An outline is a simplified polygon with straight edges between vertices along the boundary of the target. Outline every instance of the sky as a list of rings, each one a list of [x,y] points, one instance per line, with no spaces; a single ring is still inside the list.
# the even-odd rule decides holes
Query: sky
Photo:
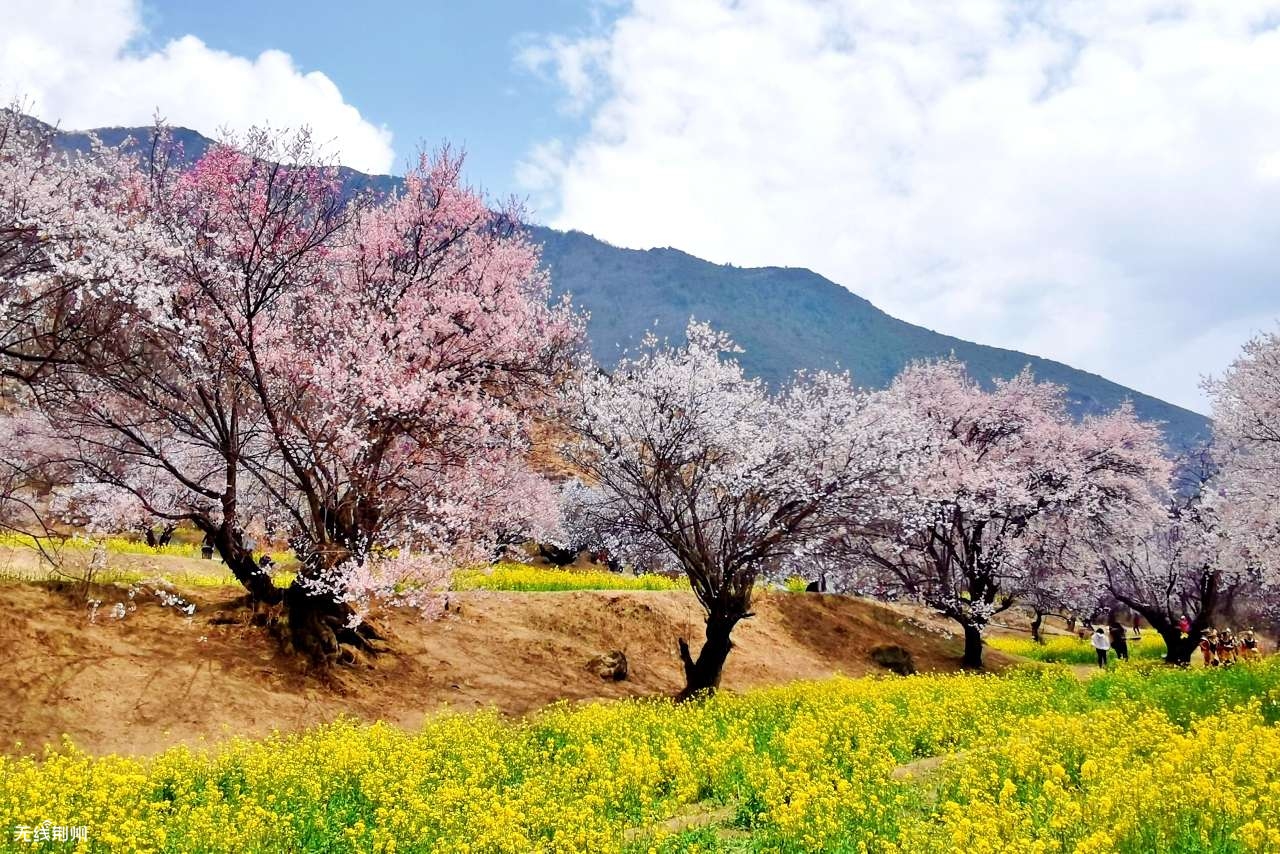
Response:
[[[1202,412],[1209,410],[1199,380],[1225,369],[1248,336],[1273,329],[1280,312],[1280,19],[1280,0],[965,0],[537,0],[203,3],[156,0],[0,0],[0,98],[22,97],[33,113],[67,128],[144,124],[155,114],[210,135],[255,124],[309,125],[341,162],[369,172],[397,172],[422,147],[449,142],[467,150],[469,179],[493,196],[526,198],[534,221],[583,230],[622,247],[673,246],[719,263],[810,267],[903,319],[967,339],[1051,357]]]

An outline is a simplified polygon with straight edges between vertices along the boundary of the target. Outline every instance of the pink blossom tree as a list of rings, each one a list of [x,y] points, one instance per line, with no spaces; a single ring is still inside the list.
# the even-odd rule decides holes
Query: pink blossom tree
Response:
[[[752,589],[762,573],[786,561],[799,560],[830,540],[835,525],[872,515],[881,484],[895,475],[902,433],[889,428],[884,411],[874,410],[844,377],[826,374],[798,378],[786,389],[774,395],[760,381],[745,377],[738,363],[725,355],[737,350],[727,338],[703,324],[690,323],[683,346],[665,345],[650,336],[639,353],[624,359],[609,375],[587,369],[581,381],[570,388],[567,407],[576,438],[565,453],[592,483],[574,491],[568,512],[571,538],[638,566],[670,566],[684,572],[706,614],[705,640],[696,658],[682,637],[678,646],[685,673],[684,699],[718,687],[736,623],[751,616]]]
[[[160,131],[140,160],[104,150],[97,159],[122,172],[114,182],[82,181],[102,192],[77,195],[68,206],[92,214],[66,241],[66,251],[49,251],[39,281],[73,281],[79,301],[94,300],[87,335],[62,344],[65,361],[31,386],[43,412],[76,449],[75,462],[85,484],[128,496],[152,517],[189,522],[202,530],[255,601],[286,603],[292,645],[320,662],[345,658],[377,637],[359,612],[375,597],[421,598],[443,585],[453,560],[472,554],[498,524],[537,524],[552,515],[551,495],[524,466],[530,419],[554,389],[581,327],[566,305],[549,306],[547,280],[512,211],[494,211],[460,182],[460,160],[446,153],[422,159],[392,196],[347,198],[336,172],[318,156],[307,134],[252,133],[213,147],[189,170]],[[286,532],[302,566],[289,590],[278,591],[247,546],[246,530],[267,525]],[[77,177],[100,167],[90,160],[57,164]],[[509,483],[522,502],[500,499]],[[55,205],[48,219],[70,215]],[[55,233],[37,221],[34,234]]]
[[[1130,406],[1076,424],[1065,411],[1062,387],[1036,382],[1028,371],[987,391],[969,377],[961,363],[947,360],[909,365],[886,392],[887,404],[906,413],[923,435],[909,479],[894,493],[892,509],[863,530],[857,544],[867,567],[878,572],[886,589],[917,599],[960,624],[964,634],[964,664],[981,667],[983,631],[993,616],[1045,583],[1042,574],[1072,573],[1072,568],[1044,562],[1045,546],[1055,542],[1051,526],[1064,523],[1084,528],[1093,520],[1125,515],[1149,503],[1152,486],[1169,478],[1157,428],[1137,421]]]

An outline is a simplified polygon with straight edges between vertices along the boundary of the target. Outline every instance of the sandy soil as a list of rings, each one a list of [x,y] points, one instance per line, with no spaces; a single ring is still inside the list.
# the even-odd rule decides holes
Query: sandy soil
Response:
[[[190,619],[144,595],[124,620],[113,620],[105,612],[123,597],[118,589],[99,595],[105,602],[92,624],[85,607],[57,585],[12,582],[0,586],[0,650],[0,694],[0,751],[31,753],[65,735],[89,753],[152,753],[174,744],[298,729],[346,715],[413,728],[443,709],[494,707],[506,714],[522,715],[554,701],[673,694],[682,682],[675,641],[681,634],[699,646],[702,614],[691,593],[625,592],[521,593],[478,591],[451,595],[451,608],[444,619],[426,622],[413,612],[388,613],[381,622],[392,634],[394,650],[331,680],[306,671],[296,660],[283,656],[265,630],[243,624],[213,625],[209,619],[236,596],[236,590],[204,589],[186,594],[199,608]],[[739,626],[723,682],[727,690],[740,690],[797,679],[882,672],[867,656],[871,646],[898,642],[910,649],[922,670],[953,670],[959,665],[957,640],[919,628],[906,616],[869,603],[837,596],[777,593],[759,597],[756,616]],[[593,655],[621,648],[629,660],[630,678],[618,683],[604,681],[585,669]],[[991,666],[1003,664],[1000,654],[988,652]]]

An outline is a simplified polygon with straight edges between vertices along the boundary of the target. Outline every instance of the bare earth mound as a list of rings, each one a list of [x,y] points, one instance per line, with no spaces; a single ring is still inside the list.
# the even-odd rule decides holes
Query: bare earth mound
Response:
[[[199,608],[192,619],[147,600],[121,621],[109,618],[110,597],[92,625],[84,608],[48,585],[8,584],[0,588],[5,618],[0,624],[0,689],[7,700],[0,709],[0,751],[30,753],[66,735],[89,753],[149,754],[174,744],[299,729],[346,715],[413,728],[443,708],[466,710],[492,706],[507,714],[524,714],[556,701],[674,694],[682,685],[675,638],[701,643],[701,611],[691,593],[621,592],[520,593],[479,591],[451,594],[449,616],[430,623],[407,611],[388,614],[380,623],[391,631],[396,651],[380,656],[371,666],[342,673],[337,683],[304,672],[296,661],[283,657],[265,630],[245,625],[211,625],[208,619],[235,594],[227,589],[187,593]],[[759,597],[755,617],[739,625],[722,687],[735,691],[793,680],[884,672],[869,660],[869,649],[885,643],[907,647],[920,671],[956,670],[961,650],[956,640],[920,628],[908,617],[867,602],[837,596],[778,593]],[[590,658],[613,649],[624,650],[631,668],[626,682],[606,682],[585,669]],[[991,666],[1006,660],[989,650]]]

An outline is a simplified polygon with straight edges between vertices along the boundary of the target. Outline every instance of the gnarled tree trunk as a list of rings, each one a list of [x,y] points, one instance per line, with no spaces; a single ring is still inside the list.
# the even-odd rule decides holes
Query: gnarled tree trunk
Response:
[[[703,694],[714,692],[719,686],[724,665],[732,648],[731,633],[736,623],[747,615],[710,614],[706,623],[706,639],[695,661],[692,657],[689,646],[685,639],[679,638],[679,649],[684,668],[686,685],[677,697],[677,701],[684,701]]]
[[[241,536],[230,526],[225,523],[217,526],[198,523],[198,527],[209,536],[216,551],[240,584],[246,588],[252,602],[273,606],[283,601],[284,591],[274,585],[271,576],[254,559],[252,552],[244,548]]]
[[[315,583],[330,569],[350,554],[344,550],[334,549],[309,555],[297,577],[287,589],[277,588],[268,572],[255,561],[252,552],[244,548],[242,535],[229,525],[201,525],[211,537],[212,543],[232,573],[248,592],[250,607],[260,604],[275,607],[276,616],[268,618],[270,626],[287,646],[318,666],[350,664],[356,661],[358,653],[373,654],[381,649],[374,643],[385,639],[381,632],[367,621],[359,619],[350,605],[340,600],[329,585]]]
[[[359,619],[349,604],[339,600],[329,590],[318,591],[307,586],[300,575],[285,592],[284,601],[287,618],[287,639],[294,651],[303,655],[314,664],[321,666],[348,665],[356,662],[358,653],[375,654],[381,649],[375,642],[384,640],[384,636],[367,620]]]
[[[1164,660],[1167,664],[1182,665],[1188,665],[1199,644],[1199,632],[1191,632],[1185,639],[1175,626],[1157,630],[1165,642],[1167,651]]]

